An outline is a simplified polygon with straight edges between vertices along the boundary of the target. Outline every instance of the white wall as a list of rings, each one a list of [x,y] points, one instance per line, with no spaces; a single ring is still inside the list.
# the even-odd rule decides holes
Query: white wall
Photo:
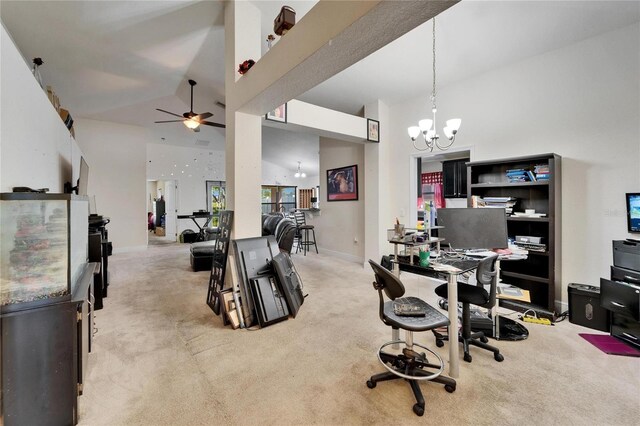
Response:
[[[632,237],[626,231],[624,193],[638,191],[640,187],[640,38],[640,23],[630,26],[489,72],[448,87],[440,87],[438,94],[438,114],[440,122],[447,118],[461,117],[463,122],[455,145],[471,147],[471,160],[488,160],[551,152],[562,155],[562,284],[561,299],[567,302],[566,286],[573,282],[598,285],[600,277],[607,277],[612,259],[611,240]],[[394,152],[392,185],[398,188],[410,186],[410,156],[414,150],[406,134],[406,128],[429,114],[427,103],[423,97],[392,107],[392,137],[397,148]],[[397,211],[410,208],[410,191],[397,191],[392,196],[392,204]]]
[[[150,130],[141,127],[87,119],[78,119],[75,124],[78,143],[89,166],[88,194],[95,195],[97,213],[111,218],[109,228],[109,238],[113,243],[114,251],[126,251],[146,248],[147,241],[146,178],[145,174],[146,152],[146,145],[152,138]]]
[[[358,164],[358,189],[359,199],[355,201],[343,201],[327,202],[327,189],[325,181],[320,186],[320,196],[321,214],[308,219],[307,223],[315,225],[317,243],[320,250],[328,251],[359,263],[363,263],[364,249],[364,145],[321,137],[320,142],[320,165],[321,175],[325,176],[328,169],[348,166]]]
[[[1,55],[0,66],[1,108],[0,123],[0,192],[11,192],[14,186],[25,186],[33,188],[49,188],[51,193],[63,193],[64,183],[72,180],[72,164],[74,183],[78,176],[81,152],[54,108],[32,74],[30,68],[22,57],[3,25],[0,30]]]

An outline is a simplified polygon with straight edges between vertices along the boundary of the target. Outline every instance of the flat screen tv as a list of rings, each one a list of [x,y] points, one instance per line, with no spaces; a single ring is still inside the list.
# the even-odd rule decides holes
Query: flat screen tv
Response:
[[[77,195],[87,195],[88,181],[89,168],[86,162],[82,156],[81,158],[78,183],[77,184]]]
[[[635,233],[640,233],[640,193],[626,193],[626,204],[627,216],[628,232]]]
[[[440,237],[444,238],[444,243],[449,244],[452,249],[484,249],[507,248],[508,244],[507,223],[505,208],[442,208],[437,210],[437,223],[445,228],[438,230]]]

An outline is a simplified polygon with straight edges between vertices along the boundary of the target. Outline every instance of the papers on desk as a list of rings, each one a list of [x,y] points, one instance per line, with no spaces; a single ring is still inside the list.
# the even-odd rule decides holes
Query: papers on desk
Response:
[[[431,263],[430,265],[432,269],[436,271],[443,272],[460,272],[461,270],[451,265],[436,263]]]

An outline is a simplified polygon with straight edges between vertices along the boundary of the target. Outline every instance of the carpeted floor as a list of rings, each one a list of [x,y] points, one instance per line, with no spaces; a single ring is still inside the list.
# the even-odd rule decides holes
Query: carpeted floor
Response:
[[[96,312],[96,334],[83,396],[79,398],[79,425],[240,425],[363,424],[516,425],[636,425],[640,416],[640,359],[606,355],[578,336],[580,332],[596,332],[565,321],[554,326],[528,324],[530,338],[519,342],[496,341],[506,359],[498,364],[490,353],[474,348],[472,364],[461,361],[457,392],[450,394],[434,382],[421,384],[426,401],[426,413],[421,419],[412,413],[413,397],[409,385],[403,381],[383,382],[371,391],[365,384],[370,375],[383,371],[376,358],[376,349],[390,338],[390,330],[378,319],[378,296],[371,284],[373,276],[369,268],[322,254],[294,255],[294,261],[304,281],[307,298],[296,318],[254,331],[229,329],[205,304],[209,272],[190,271],[187,244],[152,246],[145,252],[113,255],[110,259],[111,283],[104,310]],[[434,284],[422,277],[402,274],[408,294],[416,295],[435,305]],[[436,348],[431,333],[416,334],[416,341],[426,343],[446,359],[449,347]]]

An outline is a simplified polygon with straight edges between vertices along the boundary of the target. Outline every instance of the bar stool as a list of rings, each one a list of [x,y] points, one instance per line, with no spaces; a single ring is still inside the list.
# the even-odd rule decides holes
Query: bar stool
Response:
[[[313,245],[315,248],[317,254],[318,252],[317,245],[316,243],[314,225],[306,225],[306,220],[305,213],[301,211],[295,210],[294,217],[297,229],[296,238],[297,239],[296,252],[297,253],[301,247],[305,256],[309,246]],[[311,241],[309,238],[309,231],[311,231],[313,240]]]

